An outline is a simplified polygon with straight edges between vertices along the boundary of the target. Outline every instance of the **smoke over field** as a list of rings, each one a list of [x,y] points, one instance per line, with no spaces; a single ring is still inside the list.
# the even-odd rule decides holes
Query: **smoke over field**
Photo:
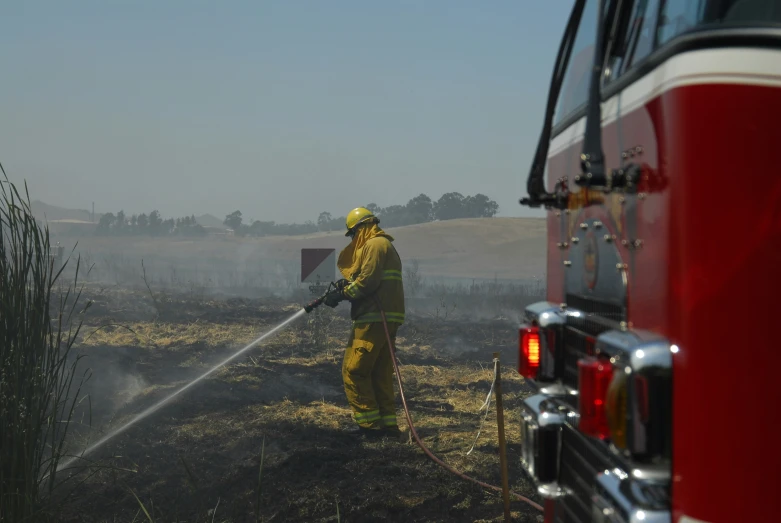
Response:
[[[336,521],[337,506],[343,521],[382,521],[499,520],[502,499],[451,475],[426,458],[416,446],[392,441],[357,442],[339,431],[351,422],[341,385],[340,364],[349,325],[345,309],[323,310],[326,345],[315,347],[310,325],[301,321],[106,444],[88,457],[101,465],[67,501],[62,521],[131,521],[142,503],[158,521],[188,520],[243,521]],[[295,301],[283,298],[193,299],[185,292],[157,291],[158,310],[146,290],[108,289],[88,285],[85,295],[103,304],[91,314],[80,345],[93,376],[84,390],[90,399],[81,403],[70,448],[76,452],[206,370],[298,309]],[[466,457],[481,424],[478,409],[490,387],[493,350],[502,353],[511,485],[515,491],[530,495],[531,488],[520,471],[516,406],[527,391],[514,369],[516,320],[501,316],[491,320],[471,320],[460,314],[415,313],[399,333],[398,352],[405,389],[419,434],[433,451],[455,467],[482,480],[499,484],[499,474],[495,420],[490,415],[473,453]],[[536,521],[535,510],[515,501],[512,506],[520,521]],[[259,482],[261,447],[265,444],[262,474]],[[399,426],[407,427],[399,408]]]
[[[348,243],[341,231],[291,237],[275,236],[256,238],[215,235],[194,239],[175,239],[138,236],[118,237],[103,237],[92,234],[81,236],[60,236],[53,238],[64,247],[66,255],[75,249],[87,266],[93,266],[87,281],[99,281],[106,284],[139,284],[142,276],[142,259],[146,268],[148,281],[162,287],[185,289],[192,293],[230,292],[251,297],[253,290],[274,290],[278,292],[300,288],[300,253],[302,248],[333,248],[339,251]],[[543,278],[546,248],[544,220],[517,218],[491,218],[487,219],[461,219],[386,229],[396,239],[395,243],[406,269],[412,269],[428,283],[470,285],[474,282],[530,283]]]
[[[106,443],[77,463],[57,480],[72,476],[66,485],[78,485],[64,501],[60,521],[129,521],[146,514],[154,521],[501,521],[502,498],[452,475],[428,459],[416,445],[391,441],[358,441],[341,431],[352,422],[341,384],[341,360],[349,330],[346,304],[334,310],[324,307],[299,320]],[[286,319],[312,297],[298,279],[300,247],[344,246],[344,236],[323,234],[310,239],[272,238],[251,241],[231,238],[203,239],[191,242],[81,238],[72,256],[82,255],[83,298],[93,302],[76,346],[83,356],[78,369],[92,371],[75,413],[68,451],[77,454]],[[480,406],[491,388],[493,351],[501,352],[511,489],[539,501],[520,467],[518,402],[529,392],[515,370],[518,320],[525,304],[544,298],[543,273],[533,273],[542,261],[518,252],[522,243],[543,244],[533,227],[520,233],[509,226],[525,222],[509,220],[497,228],[491,221],[467,220],[460,224],[434,224],[390,230],[404,258],[408,318],[398,335],[397,354],[411,412],[420,436],[434,453],[459,470],[488,483],[500,484],[495,413],[488,416],[472,453],[467,455],[481,426]],[[511,505],[517,521],[540,521],[537,511],[516,500]],[[76,241],[59,237],[67,256]],[[407,426],[399,401],[398,420],[403,431]],[[507,257],[498,264],[489,252]],[[425,229],[440,227],[437,235]]]

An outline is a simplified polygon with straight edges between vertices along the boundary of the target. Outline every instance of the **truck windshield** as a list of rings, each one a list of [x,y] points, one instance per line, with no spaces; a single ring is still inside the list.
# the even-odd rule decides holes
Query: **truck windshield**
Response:
[[[570,63],[567,68],[562,85],[562,91],[558,100],[553,123],[558,124],[561,120],[580,106],[586,103],[588,97],[589,73],[593,64],[594,44],[596,36],[596,28],[598,4],[598,0],[587,0],[583,11],[572,48]]]
[[[662,0],[657,36],[657,46],[663,45],[678,35],[697,29],[714,28],[730,26],[740,26],[763,27],[772,26],[781,27],[781,2],[774,0]]]

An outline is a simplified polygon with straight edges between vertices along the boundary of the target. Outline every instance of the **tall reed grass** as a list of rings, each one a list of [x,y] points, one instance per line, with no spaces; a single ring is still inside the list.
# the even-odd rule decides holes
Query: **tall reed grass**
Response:
[[[66,287],[57,283],[62,271],[51,257],[48,227],[37,222],[33,216],[26,184],[24,199],[0,165],[2,176],[0,180],[0,522],[44,521],[56,518],[56,509],[52,494],[57,483],[57,467],[64,454],[64,447],[74,409],[82,386],[88,377],[86,373],[77,379],[78,357],[71,354],[81,326],[80,316],[89,306],[89,302],[81,307],[81,293],[76,291],[78,280],[78,259],[73,284]]]

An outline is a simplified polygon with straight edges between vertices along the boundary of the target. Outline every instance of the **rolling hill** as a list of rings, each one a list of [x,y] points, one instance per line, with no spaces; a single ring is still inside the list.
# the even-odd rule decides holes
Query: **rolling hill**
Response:
[[[423,276],[465,280],[470,278],[514,280],[545,277],[545,220],[529,218],[484,218],[452,220],[386,229],[394,237],[396,246],[405,264],[415,259]],[[53,238],[70,250],[78,242],[78,251],[89,255],[91,260],[104,262],[99,265],[123,264],[139,268],[143,258],[147,267],[156,266],[158,270],[173,271],[179,274],[237,271],[243,273],[266,270],[274,264],[283,265],[289,277],[299,269],[301,248],[334,248],[339,252],[348,242],[342,231],[296,236],[275,236],[252,238],[218,235],[198,239],[154,238],[145,236],[103,237],[85,233],[79,237],[58,235]]]
[[[423,275],[453,278],[479,278],[524,279],[544,275],[545,247],[545,220],[524,218],[485,218],[481,219],[458,219],[386,229],[394,237],[396,247],[404,260],[418,260]],[[335,248],[338,252],[348,243],[342,232],[336,232],[292,237],[269,237],[260,239],[258,243],[287,259],[299,257],[301,248]]]
[[[33,200],[30,204],[34,217],[39,220],[44,221],[72,220],[85,221],[91,221],[91,212],[84,209],[69,209],[48,204],[38,200]],[[95,223],[100,220],[101,214],[96,213],[95,218]]]
[[[35,200],[31,202],[32,213],[36,219],[49,222],[60,221],[92,222],[91,211],[83,209],[70,209],[48,204],[39,200]],[[208,213],[196,217],[196,222],[201,225],[207,227],[227,229],[222,220]],[[94,219],[95,224],[100,221],[102,214],[96,212]]]

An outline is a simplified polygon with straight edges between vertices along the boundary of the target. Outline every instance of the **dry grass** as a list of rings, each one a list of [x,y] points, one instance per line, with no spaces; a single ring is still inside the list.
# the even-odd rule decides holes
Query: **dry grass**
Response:
[[[230,325],[201,322],[185,324],[165,323],[145,323],[136,322],[128,324],[115,324],[105,327],[90,325],[86,327],[82,342],[82,346],[126,346],[150,344],[159,349],[172,350],[186,349],[193,346],[216,347],[232,344],[248,343],[261,334],[256,326],[248,325]]]
[[[342,521],[501,521],[502,499],[442,470],[415,446],[389,441],[357,442],[339,431],[351,422],[341,383],[340,366],[349,322],[331,311],[327,348],[315,349],[306,322],[301,322],[218,373],[134,428],[115,438],[94,456],[107,466],[135,470],[128,473],[107,469],[97,472],[63,516],[63,521],[131,521],[140,508],[135,495],[164,522],[179,519],[228,522],[263,521],[336,521],[337,502]],[[452,466],[482,480],[499,485],[497,430],[493,406],[474,451],[467,456],[483,417],[477,412],[491,387],[493,350],[502,353],[511,489],[532,495],[519,465],[517,404],[527,392],[514,370],[515,325],[466,324],[461,321],[437,321],[414,316],[399,332],[398,351],[404,385],[417,430],[431,450]],[[124,328],[103,328],[90,335],[84,346],[98,377],[104,367],[115,373],[140,377],[137,393],[117,407],[101,409],[97,398],[116,398],[120,392],[111,388],[115,377],[93,388],[94,425],[91,437],[123,422],[199,374],[209,365],[254,338],[290,313],[270,310],[258,301],[237,303],[234,310],[222,303],[225,322],[210,322],[202,303],[182,304],[181,316],[189,321],[134,321]],[[538,521],[534,510],[514,501],[515,521]],[[258,467],[265,440],[260,503],[258,507]],[[198,482],[195,490],[181,460],[185,460]],[[401,428],[407,428],[400,407],[397,415]],[[120,316],[115,309],[107,312],[113,322]],[[91,434],[84,429],[77,444]]]

